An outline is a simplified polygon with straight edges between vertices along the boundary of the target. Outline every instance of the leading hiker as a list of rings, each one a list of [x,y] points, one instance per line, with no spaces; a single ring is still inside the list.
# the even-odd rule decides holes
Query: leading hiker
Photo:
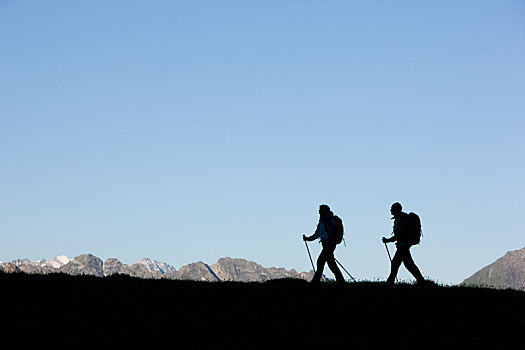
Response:
[[[411,225],[409,214],[403,212],[401,204],[396,202],[397,203],[392,204],[390,211],[394,219],[393,234],[392,238],[382,238],[383,243],[396,242],[397,250],[391,262],[391,271],[386,283],[390,284],[394,284],[401,263],[403,263],[407,269],[414,277],[418,284],[423,284],[426,282],[417,266],[416,266],[410,253],[410,249],[412,245],[419,243],[421,229],[419,219],[418,217],[417,219],[419,227],[414,228]],[[410,215],[415,215],[412,212]]]
[[[333,273],[337,282],[344,283],[344,278],[337,265],[334,255],[336,245],[342,241],[343,231],[342,223],[341,219],[333,214],[328,205],[322,204],[319,208],[320,219],[314,234],[308,237],[303,234],[303,241],[312,241],[316,239],[320,239],[323,248],[317,260],[317,269],[311,282],[320,282],[323,272],[325,263],[327,263],[330,269]]]

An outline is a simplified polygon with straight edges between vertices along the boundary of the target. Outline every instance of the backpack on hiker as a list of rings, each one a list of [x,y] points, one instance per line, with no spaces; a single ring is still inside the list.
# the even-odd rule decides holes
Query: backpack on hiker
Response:
[[[420,243],[421,238],[422,234],[422,230],[421,221],[419,217],[416,213],[412,212],[411,212],[405,217],[407,218],[406,223],[407,221],[407,233],[406,231],[408,242],[412,245],[416,245]]]
[[[331,241],[335,243],[336,245],[339,244],[343,241],[344,231],[342,220],[342,219],[335,215],[334,215],[329,225],[328,231],[329,235]]]

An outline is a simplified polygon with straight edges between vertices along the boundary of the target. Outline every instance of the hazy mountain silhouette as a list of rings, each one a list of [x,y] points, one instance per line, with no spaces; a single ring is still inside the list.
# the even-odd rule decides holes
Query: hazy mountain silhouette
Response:
[[[121,274],[128,275],[133,277],[148,278],[162,278],[163,274],[157,270],[151,270],[145,265],[139,262],[131,264],[124,264],[115,258],[110,258],[103,262],[103,276],[109,276],[117,274]]]
[[[103,263],[101,259],[93,255],[89,254],[84,254],[76,257],[65,265],[59,268],[59,271],[65,273],[72,275],[91,275],[95,276],[100,277],[104,276],[103,267]]]
[[[262,282],[270,279],[289,278],[300,278],[299,274],[294,270],[289,271],[282,268],[279,269],[275,268],[265,268],[255,262],[242,259],[233,259],[228,257],[219,259],[216,263],[211,266],[211,268],[222,281]]]
[[[468,278],[463,281],[461,285],[472,286],[484,286],[494,288],[503,289],[510,288],[518,290],[525,290],[525,248],[522,249],[508,252],[505,255],[494,262],[478,271]]]
[[[120,274],[142,278],[188,280],[199,281],[212,281],[263,282],[269,280],[287,278],[312,279],[313,271],[299,273],[293,270],[272,267],[266,268],[252,261],[228,257],[219,259],[216,263],[211,266],[203,262],[193,263],[183,266],[178,270],[169,264],[147,258],[142,259],[132,264],[125,264],[114,258],[110,258],[103,262],[100,258],[90,254],[83,254],[73,259],[63,256],[56,257],[47,261],[43,259],[33,262],[28,259],[17,259],[7,263],[0,263],[0,270],[6,270],[8,265],[12,266],[5,272],[22,272],[34,274],[65,273],[71,275],[91,275],[99,277]]]
[[[210,269],[209,265],[202,262],[196,262],[198,263],[192,263],[184,266],[179,270],[170,272],[164,277],[168,279],[185,280],[202,281],[215,282],[220,280],[216,275],[213,270]]]

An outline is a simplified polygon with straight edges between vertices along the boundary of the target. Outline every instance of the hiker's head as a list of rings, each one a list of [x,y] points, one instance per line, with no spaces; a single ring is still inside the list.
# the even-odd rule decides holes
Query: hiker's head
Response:
[[[323,216],[328,215],[332,213],[328,205],[324,204],[321,204],[319,208],[319,212],[320,216]]]
[[[400,203],[396,202],[397,203],[392,204],[390,211],[393,216],[395,217],[401,213],[402,211],[402,207]]]

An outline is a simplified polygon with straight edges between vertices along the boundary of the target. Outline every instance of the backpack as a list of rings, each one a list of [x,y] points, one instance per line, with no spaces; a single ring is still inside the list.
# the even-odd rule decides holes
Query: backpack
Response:
[[[407,234],[408,241],[411,245],[415,245],[420,243],[422,233],[422,229],[421,222],[419,217],[416,213],[412,212],[410,212],[407,216],[407,221],[408,225]]]
[[[329,230],[329,234],[330,238],[336,245],[341,243],[343,240],[344,230],[342,221],[338,216],[334,215],[332,219],[332,223],[330,226]]]

